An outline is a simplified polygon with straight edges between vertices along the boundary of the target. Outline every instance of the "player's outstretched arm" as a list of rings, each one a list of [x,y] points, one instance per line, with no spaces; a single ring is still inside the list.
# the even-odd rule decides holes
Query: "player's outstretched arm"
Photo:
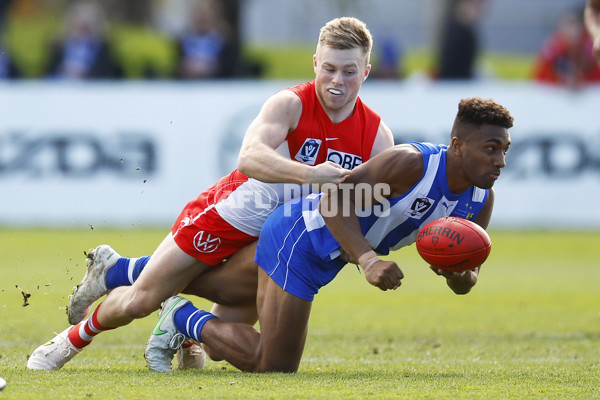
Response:
[[[594,55],[596,62],[600,64],[600,0],[587,0],[584,13],[584,22],[587,30],[593,42],[593,49]]]
[[[354,169],[344,184],[332,191],[325,194],[321,200],[320,209],[328,229],[340,244],[348,260],[358,260],[358,264],[363,268],[367,281],[383,290],[394,289],[400,285],[403,274],[399,267],[393,262],[381,260],[371,248],[361,231],[359,222],[355,212],[355,205],[359,200],[365,208],[378,203],[385,197],[400,195],[414,184],[419,178],[423,171],[421,154],[413,147],[408,145],[400,145],[384,151],[367,162]],[[361,186],[364,190],[365,184],[372,189],[368,191],[355,189]]]
[[[353,199],[357,192],[353,188],[348,189],[349,185],[344,184],[345,188],[338,188],[325,193],[320,202],[320,211],[331,233],[338,241],[342,247],[342,259],[360,265],[368,282],[382,290],[395,289],[400,286],[403,275],[396,263],[388,261],[381,260],[371,247],[361,232],[360,226],[355,211],[355,203]]]
[[[275,94],[266,101],[258,115],[249,126],[244,138],[238,159],[238,169],[246,175],[265,182],[285,182],[302,184],[321,183],[338,183],[344,180],[350,171],[343,168],[337,164],[329,162],[315,166],[308,165],[296,162],[280,154],[276,150],[283,144],[289,132],[296,128],[302,112],[302,104],[300,98],[291,91],[285,90]]]

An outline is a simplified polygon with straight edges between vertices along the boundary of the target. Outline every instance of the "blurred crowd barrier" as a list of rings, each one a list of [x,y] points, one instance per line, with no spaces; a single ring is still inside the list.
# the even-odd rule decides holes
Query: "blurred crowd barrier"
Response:
[[[214,81],[189,84],[167,83],[78,83],[56,85],[48,82],[25,82],[0,85],[0,175],[0,225],[71,226],[91,225],[122,226],[167,225],[172,222],[184,204],[236,166],[237,156],[244,132],[266,98],[281,89],[299,82],[261,81]],[[360,97],[380,114],[393,131],[397,144],[414,140],[447,143],[460,98],[476,96],[494,99],[510,109],[515,118],[507,166],[495,187],[497,196],[492,228],[597,228],[600,224],[600,211],[586,204],[600,195],[600,122],[596,110],[600,100],[600,87],[591,87],[576,91],[527,83],[435,83],[366,81]]]

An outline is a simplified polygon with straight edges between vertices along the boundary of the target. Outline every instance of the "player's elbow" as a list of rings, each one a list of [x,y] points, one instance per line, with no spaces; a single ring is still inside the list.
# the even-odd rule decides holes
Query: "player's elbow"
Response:
[[[237,167],[240,172],[248,176],[251,176],[254,171],[252,167],[254,165],[253,164],[250,157],[244,152],[240,152],[238,159],[238,163]]]

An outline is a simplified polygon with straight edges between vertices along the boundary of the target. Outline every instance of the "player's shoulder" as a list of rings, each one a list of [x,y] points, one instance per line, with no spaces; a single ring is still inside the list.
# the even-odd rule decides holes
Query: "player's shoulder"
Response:
[[[400,144],[393,147],[396,151],[397,155],[396,154],[397,163],[396,165],[406,172],[414,172],[418,174],[422,172],[424,163],[423,162],[423,155],[421,150],[410,143],[406,143],[404,144]]]
[[[302,109],[302,102],[299,96],[293,91],[288,89],[284,89],[273,94],[267,101],[270,105],[277,108],[286,109]]]
[[[405,143],[396,145],[389,149],[390,154],[395,158],[396,158],[400,161],[406,161],[410,162],[420,160],[422,160],[422,151],[412,143]]]
[[[384,165],[386,170],[395,174],[418,173],[422,172],[423,168],[423,157],[420,151],[415,147],[406,143],[396,145],[385,150],[380,153],[372,159],[374,161],[381,165]]]
[[[302,102],[300,98],[292,92],[288,90],[281,90],[272,95],[264,103],[260,114],[263,119],[270,120],[284,120],[288,121],[290,128],[295,127],[299,119],[302,112]]]
[[[381,182],[388,183],[392,190],[392,196],[396,197],[404,193],[421,178],[424,172],[424,166],[423,157],[420,151],[410,144],[398,144],[382,152],[367,162],[367,164],[372,161],[378,163],[373,167],[377,172],[376,181]]]
[[[424,155],[437,154],[446,150],[448,145],[441,144],[437,144],[426,142],[409,142],[407,144],[417,149],[420,153]]]

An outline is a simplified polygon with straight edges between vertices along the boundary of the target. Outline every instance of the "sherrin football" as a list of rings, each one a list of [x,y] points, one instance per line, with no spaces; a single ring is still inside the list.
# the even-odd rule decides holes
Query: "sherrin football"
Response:
[[[458,217],[444,217],[430,222],[419,231],[416,241],[417,250],[423,259],[431,265],[448,271],[459,272],[477,267],[483,263],[489,255],[491,248],[491,241],[489,236],[483,228],[473,222]]]

